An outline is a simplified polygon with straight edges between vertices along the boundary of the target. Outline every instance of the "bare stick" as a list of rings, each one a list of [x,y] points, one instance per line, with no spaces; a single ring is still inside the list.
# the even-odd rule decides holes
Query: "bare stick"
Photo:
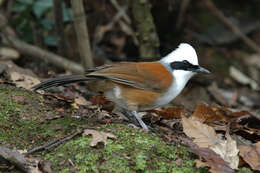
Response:
[[[38,160],[34,160],[33,159],[34,163],[28,162],[24,156],[17,151],[16,150],[12,150],[6,147],[2,146],[0,146],[0,158],[3,158],[24,172],[28,173],[32,173],[41,172],[38,167]]]
[[[58,50],[58,54],[66,57],[68,55],[67,52],[67,48],[65,36],[64,31],[63,15],[62,10],[62,1],[64,0],[53,0],[54,2],[54,10],[55,18],[56,34]]]
[[[48,51],[44,50],[40,48],[26,43],[20,40],[13,37],[9,37],[8,36],[4,37],[7,39],[7,45],[16,49],[21,53],[29,56],[35,58],[39,58],[47,61],[57,66],[58,67],[71,71],[75,73],[84,73],[84,70],[82,66],[65,58]]]
[[[75,73],[84,73],[84,70],[82,66],[74,62],[68,60],[64,58],[53,53],[47,51],[35,46],[26,43],[22,41],[17,38],[16,37],[15,33],[11,27],[7,25],[7,20],[4,15],[0,12],[0,35],[2,38],[5,45],[12,47],[16,49],[21,53],[29,56],[35,58],[39,58],[47,61],[61,68],[71,71]]]
[[[217,8],[212,1],[213,0],[204,0],[206,6],[212,13],[215,16],[224,24],[235,34],[244,41],[246,45],[247,45],[252,49],[258,53],[260,54],[260,48],[254,41],[249,38],[244,34],[242,33],[238,27],[230,22],[218,8],[217,10]]]
[[[126,2],[127,5],[123,7],[122,7],[118,4],[117,0],[110,0],[111,4],[118,10],[117,16],[118,14],[121,18],[121,15],[129,25],[131,23],[131,19],[130,18],[126,13],[126,11],[128,7],[128,2]]]
[[[71,4],[73,9],[74,19],[74,25],[77,36],[78,41],[79,51],[82,62],[83,67],[86,69],[93,68],[94,65],[92,57],[90,43],[88,34],[87,23],[87,19],[85,15],[83,0],[71,0]]]
[[[61,139],[56,139],[41,146],[35,148],[31,150],[24,154],[26,155],[26,156],[36,152],[52,148],[53,147],[57,146],[67,141],[80,134],[84,131],[82,130],[80,130],[74,133],[73,134]]]
[[[181,3],[180,12],[179,12],[176,24],[177,29],[180,29],[181,25],[182,25],[184,16],[188,6],[190,2],[190,0],[182,0]]]
[[[160,45],[159,40],[153,20],[153,17],[150,10],[151,10],[151,4],[149,0],[133,0],[131,1],[132,5],[132,12],[136,26],[137,30],[137,36],[139,43],[139,51],[141,58],[151,58],[160,57],[159,51],[159,47]]]

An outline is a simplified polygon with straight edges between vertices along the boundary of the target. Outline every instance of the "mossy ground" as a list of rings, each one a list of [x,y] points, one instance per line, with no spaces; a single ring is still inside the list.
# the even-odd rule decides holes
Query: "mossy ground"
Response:
[[[33,156],[50,161],[54,172],[77,172],[81,173],[90,172],[171,172],[177,173],[188,172],[207,172],[207,169],[197,169],[194,164],[194,155],[188,152],[184,146],[178,145],[170,145],[166,143],[160,138],[158,134],[144,132],[143,130],[138,130],[119,123],[106,124],[94,123],[87,118],[83,119],[79,119],[73,118],[71,108],[66,109],[68,106],[60,104],[60,101],[53,99],[44,99],[41,95],[8,85],[0,84],[0,144],[21,150],[29,150],[37,146],[43,145],[51,140],[67,136],[75,132],[79,127],[84,126],[94,127],[99,131],[113,133],[118,139],[108,139],[108,143],[105,147],[102,143],[90,148],[89,144],[92,140],[92,136],[78,136],[55,148],[45,151],[35,153]],[[5,169],[0,167],[0,172],[21,172],[15,168],[11,169]],[[60,107],[65,108],[64,112],[56,111]],[[59,118],[48,119],[48,115],[56,116]]]
[[[139,172],[193,172],[200,172],[194,167],[194,163],[191,159],[191,154],[187,152],[185,147],[179,146],[168,145],[159,138],[154,135],[147,133],[142,130],[133,129],[121,124],[111,124],[100,127],[100,131],[112,133],[117,136],[117,139],[109,139],[107,145],[100,144],[95,147],[90,147],[91,137],[79,137],[70,141],[63,145],[61,145],[51,152],[47,153],[44,158],[51,161],[55,165],[54,169],[59,172],[71,172],[75,169],[78,172],[121,172],[123,173],[132,171]],[[69,164],[69,159],[74,162],[75,166]],[[178,160],[181,159],[181,163],[177,166],[176,160]],[[60,165],[70,165],[69,167]]]
[[[195,168],[194,163],[191,159],[192,155],[186,151],[186,147],[180,146],[168,145],[155,134],[149,133],[129,127],[123,124],[94,124],[86,118],[81,120],[72,117],[72,111],[64,111],[63,113],[55,111],[61,105],[52,100],[45,99],[40,95],[13,86],[1,84],[0,87],[0,144],[7,145],[11,148],[14,147],[20,150],[29,150],[37,146],[42,145],[53,139],[64,137],[74,132],[82,125],[94,127],[100,131],[113,133],[118,139],[109,139],[107,145],[99,144],[95,147],[90,147],[89,144],[92,138],[91,136],[78,136],[59,146],[46,151],[35,153],[33,157],[38,157],[50,161],[54,170],[58,172],[137,172],[200,172]],[[58,116],[60,118],[48,120],[48,115]],[[0,168],[0,172],[15,172],[18,170],[6,170]]]

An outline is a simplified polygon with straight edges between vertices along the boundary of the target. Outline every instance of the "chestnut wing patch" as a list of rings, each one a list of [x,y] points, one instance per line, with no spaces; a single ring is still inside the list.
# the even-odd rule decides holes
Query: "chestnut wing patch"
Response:
[[[124,63],[120,63],[108,66],[104,68],[98,69],[97,70],[86,75],[88,77],[96,77],[109,79],[113,81],[114,82],[130,86],[141,89],[156,90],[166,90],[171,85],[173,80],[172,76],[164,66],[157,62],[152,62],[130,63],[126,62]]]

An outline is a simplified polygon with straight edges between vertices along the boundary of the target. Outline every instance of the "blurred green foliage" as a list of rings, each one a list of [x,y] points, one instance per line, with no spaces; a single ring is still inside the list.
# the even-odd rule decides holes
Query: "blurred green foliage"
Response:
[[[55,34],[55,23],[53,5],[53,0],[16,0],[12,8],[12,12],[17,14],[15,18],[9,22],[13,25],[20,37],[20,38],[29,43],[34,43],[38,40],[36,33],[43,39],[43,44],[47,46],[57,46]],[[70,22],[73,20],[73,16],[72,9],[63,2],[62,5],[63,18],[63,22]]]

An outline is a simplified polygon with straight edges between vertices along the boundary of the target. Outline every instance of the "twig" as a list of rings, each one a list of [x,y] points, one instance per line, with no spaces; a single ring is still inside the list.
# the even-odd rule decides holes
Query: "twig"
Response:
[[[94,68],[93,67],[94,65],[92,57],[90,43],[87,26],[87,19],[85,15],[83,0],[71,0],[71,4],[73,9],[74,19],[74,25],[77,36],[78,41],[79,51],[83,67],[86,69]]]
[[[249,38],[244,34],[242,33],[238,27],[230,22],[218,8],[217,10],[217,8],[212,1],[213,0],[204,0],[206,7],[211,11],[213,15],[219,19],[225,25],[235,34],[244,41],[246,45],[247,45],[252,49],[258,53],[260,54],[260,48],[254,41]]]
[[[180,12],[179,12],[176,24],[176,28],[179,29],[180,29],[181,25],[182,25],[184,16],[188,6],[190,4],[190,0],[182,0],[181,3]]]
[[[155,25],[153,21],[153,17],[150,10],[151,10],[151,6],[150,1],[146,0],[141,1],[139,0],[133,0],[131,1],[132,5],[132,10],[133,18],[134,18],[137,30],[137,36],[139,43],[139,49],[140,57],[143,58],[149,59],[150,58],[160,57],[159,50],[160,42],[157,34]]]
[[[7,2],[7,6],[6,13],[7,18],[9,18],[11,14],[14,2],[14,0],[10,0]]]
[[[24,172],[29,173],[33,173],[40,172],[38,168],[38,160],[34,160],[33,159],[34,163],[28,162],[24,156],[17,151],[16,150],[12,150],[6,147],[2,146],[0,146],[0,158],[2,158],[6,160],[17,167],[18,168]]]
[[[111,21],[108,25],[108,27],[112,27],[125,13],[125,11],[127,8],[128,7],[124,7],[119,11],[118,11],[116,15],[113,17]]]
[[[84,70],[81,65],[78,64],[74,62],[68,60],[63,57],[57,55],[53,53],[47,51],[35,46],[26,43],[22,41],[17,38],[16,37],[15,33],[11,27],[7,25],[7,20],[4,15],[0,12],[0,31],[1,29],[0,35],[2,38],[4,44],[8,46],[12,47],[16,49],[21,53],[29,56],[35,58],[39,58],[47,61],[61,68],[77,73],[84,73]]]
[[[127,5],[123,7],[122,7],[118,4],[117,0],[110,0],[111,4],[118,10],[118,13],[115,15],[120,17],[119,18],[122,16],[128,24],[131,24],[131,20],[127,14],[126,13],[127,8],[128,10],[128,5]],[[125,3],[128,4],[128,1]]]
[[[59,145],[67,141],[80,134],[84,131],[82,130],[80,130],[74,133],[73,134],[61,139],[56,139],[41,146],[35,148],[31,150],[24,154],[27,156],[33,153],[44,150],[47,150],[54,147]]]
[[[62,1],[64,0],[53,0],[54,2],[54,11],[55,17],[56,35],[58,50],[58,54],[66,57],[68,55],[67,52],[67,48],[65,36],[64,31],[63,15],[62,10]]]
[[[48,51],[44,50],[40,48],[26,43],[20,40],[13,37],[4,36],[8,41],[6,44],[16,49],[23,54],[27,55],[34,58],[39,58],[47,61],[57,66],[58,67],[71,71],[75,73],[84,73],[84,70],[82,66],[65,58]]]

